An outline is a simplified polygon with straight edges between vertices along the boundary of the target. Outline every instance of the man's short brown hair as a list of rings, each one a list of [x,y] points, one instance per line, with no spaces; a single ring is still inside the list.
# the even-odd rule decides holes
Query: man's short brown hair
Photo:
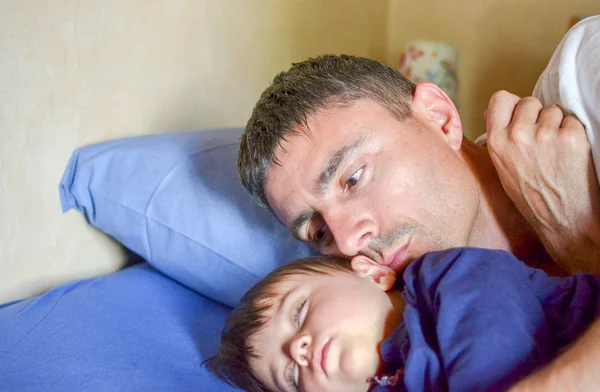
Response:
[[[255,106],[241,139],[238,161],[238,173],[244,187],[259,204],[270,210],[264,189],[264,181],[268,170],[272,164],[279,164],[276,158],[277,149],[286,138],[297,133],[297,126],[306,126],[309,117],[319,111],[340,107],[346,107],[359,100],[368,99],[381,105],[401,122],[412,115],[410,106],[415,89],[415,85],[400,73],[377,61],[364,58],[344,55],[325,55],[295,64],[286,72],[282,72],[275,77],[272,83],[263,93]]]

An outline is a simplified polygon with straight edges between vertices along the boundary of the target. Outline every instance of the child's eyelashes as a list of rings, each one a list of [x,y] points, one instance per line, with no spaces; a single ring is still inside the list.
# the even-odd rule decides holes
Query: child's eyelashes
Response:
[[[293,365],[289,367],[287,373],[286,380],[293,392],[297,392],[299,391],[296,379],[297,366],[298,365],[294,363]]]
[[[293,320],[293,324],[299,329],[301,325],[300,322],[300,317],[303,309],[307,302],[307,299],[304,299],[299,305],[296,310],[294,314]]]
[[[286,372],[286,382],[290,387],[292,391],[297,392],[298,390],[298,385],[297,381],[299,373],[298,364],[294,361],[292,361],[292,366],[289,366]],[[308,299],[304,298],[295,309],[293,314],[292,321],[295,328],[299,330],[301,328],[303,320],[302,319],[303,312],[307,304]]]

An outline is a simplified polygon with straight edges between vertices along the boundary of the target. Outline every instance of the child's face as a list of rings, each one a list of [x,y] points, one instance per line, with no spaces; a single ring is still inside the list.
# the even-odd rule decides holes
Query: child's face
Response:
[[[280,284],[278,290],[280,301],[271,312],[270,317],[263,330],[251,337],[250,343],[260,355],[260,359],[250,359],[251,369],[260,380],[273,390],[289,392],[302,391],[365,391],[369,389],[368,378],[376,375],[380,363],[379,344],[397,325],[398,321],[389,316],[393,310],[392,301],[386,292],[390,285],[390,279],[370,280],[349,272],[329,270],[328,275],[314,274],[303,275],[299,274]]]

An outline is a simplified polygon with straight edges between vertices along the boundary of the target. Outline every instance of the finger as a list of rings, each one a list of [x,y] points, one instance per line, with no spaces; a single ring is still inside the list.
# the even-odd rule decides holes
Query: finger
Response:
[[[569,114],[564,117],[560,126],[561,129],[569,129],[577,131],[577,130],[581,131],[585,131],[585,127],[577,117],[571,114]]]
[[[508,127],[512,120],[513,113],[516,106],[520,99],[521,98],[506,91],[498,91],[492,95],[486,113],[486,125],[488,134],[492,133],[496,130],[504,129]]]
[[[533,124],[537,122],[541,111],[543,108],[543,106],[539,100],[533,97],[525,97],[518,102],[514,111],[513,119],[512,123],[520,123]]]
[[[539,116],[538,123],[541,126],[537,128],[539,131],[556,130],[560,128],[564,118],[565,118],[565,113],[562,108],[558,105],[551,105],[543,108]]]

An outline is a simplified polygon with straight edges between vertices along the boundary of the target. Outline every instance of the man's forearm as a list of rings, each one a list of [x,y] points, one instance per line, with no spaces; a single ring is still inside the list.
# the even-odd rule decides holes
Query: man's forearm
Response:
[[[583,336],[578,339],[573,346],[545,368],[535,373],[511,388],[509,392],[546,391],[575,391],[579,392],[588,391],[598,391],[600,387],[600,320],[596,320],[590,327]]]

